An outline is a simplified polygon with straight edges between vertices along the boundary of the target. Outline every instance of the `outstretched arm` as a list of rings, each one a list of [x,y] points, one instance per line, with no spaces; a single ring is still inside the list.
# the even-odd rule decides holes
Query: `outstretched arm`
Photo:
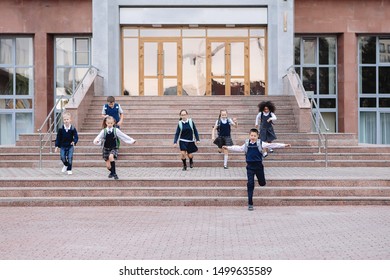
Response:
[[[241,145],[243,146],[236,145],[230,146],[224,146],[221,148],[237,152],[244,152],[245,150],[245,144]]]
[[[291,145],[290,144],[280,143],[272,143],[262,142],[262,147],[265,148],[269,148],[273,149],[276,148],[280,148],[291,147]]]
[[[133,144],[137,141],[135,140],[126,134],[121,131],[120,129],[116,129],[117,136],[120,137],[118,138],[128,144]]]

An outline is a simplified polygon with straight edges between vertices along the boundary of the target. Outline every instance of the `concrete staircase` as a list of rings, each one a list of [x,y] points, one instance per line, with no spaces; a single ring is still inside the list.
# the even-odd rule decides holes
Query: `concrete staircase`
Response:
[[[217,153],[216,146],[211,143],[211,129],[217,118],[220,109],[227,109],[230,117],[237,117],[240,126],[233,130],[232,136],[235,144],[242,144],[253,126],[255,117],[258,112],[257,105],[262,100],[271,100],[276,104],[278,120],[274,127],[278,138],[277,142],[291,143],[292,148],[275,150],[264,162],[266,168],[305,168],[309,170],[325,166],[323,153],[318,153],[316,134],[298,133],[291,105],[295,100],[288,96],[254,96],[242,97],[238,96],[182,97],[166,96],[162,97],[118,97],[117,102],[121,104],[125,112],[125,124],[120,129],[137,140],[137,145],[121,145],[118,164],[121,176],[119,181],[108,179],[99,147],[93,145],[92,141],[101,129],[101,110],[105,101],[105,97],[94,97],[83,125],[79,130],[80,134],[74,157],[75,176],[59,175],[61,166],[58,154],[50,153],[48,146],[43,150],[43,170],[31,169],[39,166],[38,134],[26,134],[21,136],[15,147],[0,147],[0,167],[9,168],[9,173],[19,170],[27,172],[14,178],[2,177],[0,181],[0,206],[48,206],[141,205],[196,205],[200,206],[245,205],[246,201],[245,155],[238,153],[229,153],[229,170],[222,170],[223,155]],[[257,202],[263,205],[388,204],[390,200],[390,181],[373,178],[365,181],[353,178],[321,179],[307,171],[307,177],[289,180],[271,177],[266,188],[258,188],[255,193]],[[329,134],[329,168],[361,168],[372,167],[381,168],[390,166],[390,146],[362,146],[357,144],[356,134]],[[199,152],[195,154],[195,169],[182,173],[178,149],[173,147],[173,139],[177,124],[180,109],[187,109],[194,121],[200,134],[201,141]],[[32,170],[42,175],[42,179],[33,174],[27,175]],[[149,174],[140,180],[140,174]],[[53,176],[47,176],[48,170]],[[165,178],[165,174],[174,174]],[[129,175],[125,172],[136,172]],[[214,175],[208,176],[211,171]]]

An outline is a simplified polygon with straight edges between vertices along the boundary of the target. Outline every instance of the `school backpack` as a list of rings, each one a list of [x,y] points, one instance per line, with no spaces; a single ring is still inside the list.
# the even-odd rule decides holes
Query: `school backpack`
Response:
[[[180,131],[180,133],[178,138],[179,140],[182,132],[183,126],[183,124],[181,120],[180,119],[178,124]],[[192,119],[188,119],[188,121],[193,133],[193,138],[195,139],[194,129],[193,127],[193,123]]]
[[[117,134],[115,126],[114,128],[113,126],[114,140],[116,140],[116,148],[118,148],[119,150],[120,144],[120,140],[118,136],[117,138]],[[104,128],[104,142],[103,140],[102,145],[104,148],[104,144],[107,134],[107,128]]]
[[[262,155],[262,141],[259,139],[258,138],[256,143],[259,151]],[[245,145],[244,149],[246,155],[247,154],[249,143],[249,139],[246,139],[245,141]]]

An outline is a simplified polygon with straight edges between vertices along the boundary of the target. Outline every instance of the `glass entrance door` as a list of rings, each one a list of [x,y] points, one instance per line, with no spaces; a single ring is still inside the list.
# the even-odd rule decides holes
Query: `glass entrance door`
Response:
[[[140,68],[139,69],[140,76],[139,83],[140,95],[151,96],[174,95],[182,95],[181,72],[182,55],[181,54],[181,44],[179,40],[166,38],[162,39],[150,38],[145,39],[141,39],[139,48],[140,52],[139,61]]]
[[[249,55],[248,40],[244,39],[224,38],[226,39],[220,38],[216,39],[207,39],[207,84],[206,95],[250,95],[249,70]]]

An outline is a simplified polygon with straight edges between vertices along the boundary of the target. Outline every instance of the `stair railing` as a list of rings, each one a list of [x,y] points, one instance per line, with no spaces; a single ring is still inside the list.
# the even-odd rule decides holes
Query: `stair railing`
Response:
[[[287,69],[287,73],[291,75],[295,79],[295,83],[297,87],[295,92],[301,92],[302,94],[303,102],[306,103],[310,99],[311,109],[311,116],[314,127],[318,135],[318,153],[321,153],[321,149],[325,150],[324,151],[325,159],[325,167],[328,168],[328,140],[327,133],[329,129],[326,124],[319,109],[319,107],[313,96],[308,96],[306,91],[299,76],[296,72],[293,65]]]
[[[70,101],[74,103],[78,92],[83,92],[85,87],[85,80],[89,80],[88,77],[92,76],[96,76],[98,70],[95,66],[90,66],[88,70],[78,84],[74,92],[69,96],[63,96],[59,97],[55,104],[47,116],[40,128],[37,130],[39,134],[39,168],[42,168],[42,153],[47,144],[49,144],[49,149],[50,153],[53,153],[53,142],[52,135],[54,134],[62,120],[62,115],[65,110],[65,105]],[[47,125],[48,127],[47,132],[43,132],[43,130]]]

